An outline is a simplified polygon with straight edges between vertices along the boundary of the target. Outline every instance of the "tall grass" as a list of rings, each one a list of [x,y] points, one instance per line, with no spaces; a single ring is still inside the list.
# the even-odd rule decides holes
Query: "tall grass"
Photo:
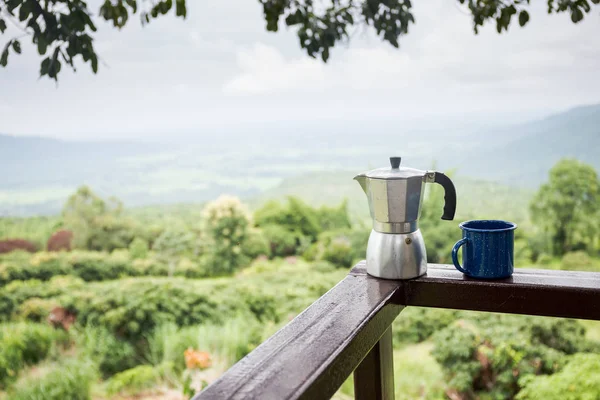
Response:
[[[8,394],[8,398],[12,400],[88,400],[92,398],[90,393],[92,385],[96,379],[95,367],[91,361],[86,359],[74,359],[63,363],[57,364],[47,372],[41,376],[31,375],[19,381],[11,390]]]
[[[51,355],[58,345],[65,344],[68,338],[63,331],[58,331],[49,326],[39,324],[23,322],[0,325],[0,388],[5,387],[17,378],[23,368],[37,363]]]
[[[156,365],[172,362],[176,371],[182,371],[185,367],[184,351],[188,348],[208,352],[217,366],[223,368],[228,368],[251,351],[275,330],[275,326],[261,323],[254,319],[236,317],[222,325],[210,324],[188,327],[179,330],[175,325],[165,325],[158,327],[148,339],[148,346],[147,359],[151,364]]]

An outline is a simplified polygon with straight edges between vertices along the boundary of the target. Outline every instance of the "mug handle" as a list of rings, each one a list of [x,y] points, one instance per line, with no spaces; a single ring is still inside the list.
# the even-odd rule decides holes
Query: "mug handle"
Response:
[[[452,250],[452,260],[454,265],[458,270],[464,274],[468,274],[467,273],[462,267],[459,262],[458,257],[458,252],[461,246],[462,246],[467,243],[468,239],[467,238],[463,238],[457,242],[454,246]]]

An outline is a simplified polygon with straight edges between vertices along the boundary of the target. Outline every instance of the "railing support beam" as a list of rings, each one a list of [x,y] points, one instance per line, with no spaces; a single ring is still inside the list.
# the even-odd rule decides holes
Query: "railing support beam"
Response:
[[[354,385],[355,399],[360,400],[394,400],[394,394],[393,348],[392,331],[391,325],[385,332],[381,338],[365,357],[354,372]]]

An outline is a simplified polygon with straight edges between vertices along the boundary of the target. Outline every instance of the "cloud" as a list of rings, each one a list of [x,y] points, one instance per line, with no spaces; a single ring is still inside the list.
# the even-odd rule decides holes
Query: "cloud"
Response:
[[[463,9],[443,3],[436,8],[418,3],[415,7],[416,23],[408,36],[401,38],[401,49],[394,49],[369,33],[355,39],[349,47],[338,46],[327,64],[304,55],[289,55],[274,46],[259,42],[237,50],[236,61],[237,71],[223,84],[223,92],[228,95],[258,95],[316,93],[334,90],[344,93],[350,91],[364,95],[380,96],[385,91],[388,97],[394,90],[418,91],[425,87],[437,86],[440,91],[460,86],[483,93],[493,89],[504,91],[521,87],[525,91],[536,87],[544,97],[549,86],[557,89],[565,82],[578,80],[582,76],[592,77],[594,70],[600,70],[600,36],[598,26],[599,16],[590,13],[583,23],[575,25],[564,15],[548,15],[542,4],[532,6],[533,19],[527,27],[521,28],[514,24],[508,33],[497,34],[493,23],[486,25],[477,36],[473,34],[471,18]]]
[[[277,48],[261,43],[257,43],[249,48],[240,50],[237,55],[237,65],[241,71],[225,83],[223,87],[224,93],[234,95],[268,94],[283,92],[321,91],[338,88],[351,88],[358,91],[378,89],[401,88],[419,79],[423,74],[412,61],[410,55],[380,46],[375,48],[353,48],[343,52],[339,58],[327,64],[305,56],[287,59]]]

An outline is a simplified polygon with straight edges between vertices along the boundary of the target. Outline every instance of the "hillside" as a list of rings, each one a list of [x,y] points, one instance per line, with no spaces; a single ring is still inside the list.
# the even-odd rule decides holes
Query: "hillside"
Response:
[[[554,115],[542,120],[508,128],[496,130],[493,135],[513,138],[503,145],[476,150],[460,164],[460,173],[482,178],[488,180],[497,180],[513,185],[534,187],[546,179],[548,171],[559,159],[566,157],[572,157],[593,165],[600,172],[600,104],[575,108],[564,113]]]
[[[600,170],[600,104],[577,108],[524,124],[504,126],[469,123],[469,119],[442,127],[435,121],[419,126],[403,125],[401,121],[309,121],[289,126],[274,124],[223,133],[199,132],[193,139],[166,135],[167,143],[65,141],[43,138],[0,135],[0,216],[46,214],[57,213],[66,197],[82,184],[88,184],[103,196],[117,195],[128,207],[203,202],[225,193],[249,199],[263,198],[280,193],[298,193],[317,202],[329,197],[359,197],[359,188],[339,187],[340,180],[351,182],[355,173],[386,164],[391,153],[403,156],[403,164],[422,169],[437,165],[440,170],[456,170],[459,176],[516,187],[536,188],[544,181],[551,166],[562,157],[569,156],[590,163]],[[357,212],[365,206],[356,202]]]

